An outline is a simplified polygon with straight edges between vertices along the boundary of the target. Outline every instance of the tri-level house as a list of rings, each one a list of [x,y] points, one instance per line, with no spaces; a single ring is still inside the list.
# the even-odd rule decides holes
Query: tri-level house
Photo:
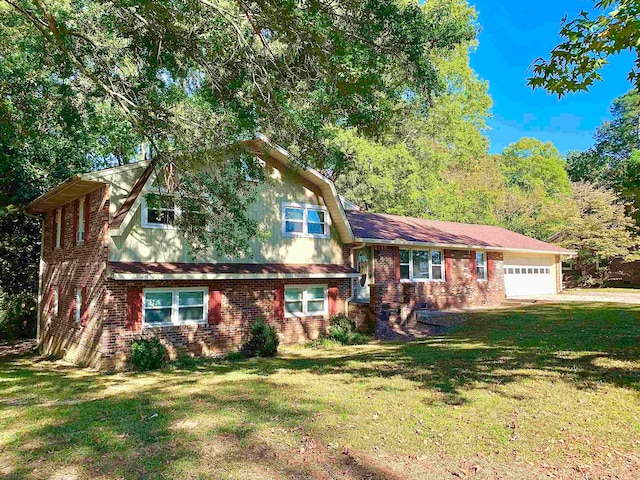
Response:
[[[558,292],[561,288],[561,256],[572,252],[495,226],[462,224],[365,212],[339,195],[331,181],[311,168],[302,169],[291,166],[287,152],[262,137],[257,137],[243,145],[262,160],[270,181],[258,186],[261,196],[249,213],[271,232],[267,240],[255,240],[247,258],[194,257],[173,222],[178,213],[171,201],[147,202],[148,195],[156,193],[156,170],[148,160],[73,177],[29,204],[28,211],[43,217],[38,338],[43,351],[85,365],[108,369],[123,366],[133,337],[150,334],[160,337],[170,350],[205,355],[215,355],[245,342],[252,321],[260,317],[276,327],[284,342],[296,342],[319,336],[327,327],[330,315],[344,313],[361,321],[385,309],[411,310],[500,304],[506,296]]]

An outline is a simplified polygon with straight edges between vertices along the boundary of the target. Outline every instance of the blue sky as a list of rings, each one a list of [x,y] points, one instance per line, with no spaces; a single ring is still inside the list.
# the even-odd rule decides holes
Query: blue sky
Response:
[[[535,2],[516,0],[505,2],[493,0],[469,0],[479,13],[478,20],[482,29],[477,50],[471,54],[471,65],[478,75],[489,82],[489,90],[494,102],[488,135],[491,141],[490,152],[499,153],[506,146],[524,136],[529,136],[545,141],[552,141],[562,153],[572,150],[583,150],[593,145],[592,136],[597,126],[604,120],[609,118],[609,106],[616,97],[627,92],[633,87],[626,79],[632,66],[631,54],[614,57],[603,70],[604,81],[593,86],[589,92],[569,95],[560,100],[541,90],[532,91],[526,84],[529,66],[538,57],[548,58],[549,52],[560,40],[558,33],[562,17],[566,14],[572,19],[582,10],[592,10],[593,0],[539,0]]]

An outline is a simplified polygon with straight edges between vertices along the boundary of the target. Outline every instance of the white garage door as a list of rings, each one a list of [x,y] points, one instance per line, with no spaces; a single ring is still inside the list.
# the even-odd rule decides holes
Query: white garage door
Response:
[[[554,256],[546,255],[526,255],[504,254],[504,272],[505,292],[507,297],[526,295],[556,293],[556,283],[554,273]]]

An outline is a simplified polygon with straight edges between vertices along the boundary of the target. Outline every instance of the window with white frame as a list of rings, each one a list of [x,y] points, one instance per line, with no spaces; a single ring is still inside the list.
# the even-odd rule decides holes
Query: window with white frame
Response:
[[[61,244],[62,224],[62,211],[61,209],[57,209],[55,215],[55,224],[56,234],[55,232],[56,238],[56,247],[57,249],[61,248]]]
[[[83,293],[81,288],[77,288],[75,294],[75,319],[76,323],[81,323],[82,313],[83,297]]]
[[[411,265],[410,254],[410,250],[406,249],[400,249],[400,278],[403,280],[410,280],[410,271]]]
[[[51,311],[53,316],[57,316],[59,311],[59,287],[54,285],[53,289],[52,302]]]
[[[476,278],[479,280],[487,280],[487,256],[486,252],[476,252]]]
[[[170,195],[156,194],[148,194],[143,197],[142,204],[142,226],[145,228],[156,228],[169,229],[174,228],[174,221],[179,212],[175,204],[174,199]]]
[[[400,249],[400,276],[401,280],[410,281],[444,281],[444,269],[443,254],[441,250],[417,249]]]
[[[82,197],[79,201],[79,207],[77,210],[78,219],[77,217],[77,224],[78,226],[76,234],[76,243],[80,244],[84,242],[85,234],[85,197]]]
[[[206,323],[207,319],[208,289],[206,288],[191,288],[165,289],[144,289],[143,323],[145,327],[180,325]]]
[[[327,305],[328,301],[327,290],[327,285],[299,285],[294,286],[285,286],[285,315],[288,317],[297,317],[319,315],[325,315],[328,311]]]
[[[292,203],[285,203],[283,206],[283,225],[282,229],[284,237],[285,236],[329,237],[329,216],[325,207],[317,205],[304,205]]]

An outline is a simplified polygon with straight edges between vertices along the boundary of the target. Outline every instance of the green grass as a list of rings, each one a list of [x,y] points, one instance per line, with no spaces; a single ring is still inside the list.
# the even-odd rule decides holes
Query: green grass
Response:
[[[285,349],[279,358],[194,363],[187,369],[170,369],[154,373],[105,375],[34,357],[11,358],[0,362],[0,477],[7,479],[226,478],[248,479],[301,478],[390,479],[431,478],[539,478],[551,474],[564,478],[597,478],[613,472],[621,478],[640,477],[640,306],[601,304],[533,306],[510,311],[486,311],[470,315],[467,324],[443,336],[412,343]]]

